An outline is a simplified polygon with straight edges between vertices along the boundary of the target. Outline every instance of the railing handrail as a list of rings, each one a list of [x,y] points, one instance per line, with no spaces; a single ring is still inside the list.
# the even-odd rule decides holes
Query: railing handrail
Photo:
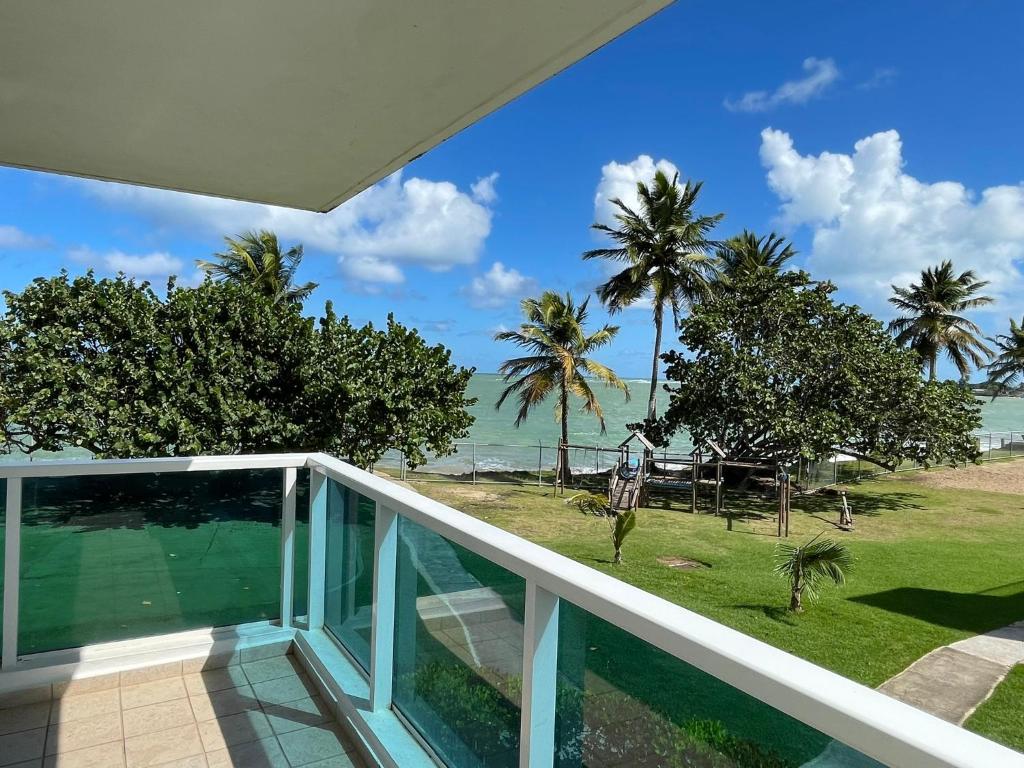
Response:
[[[570,602],[863,753],[893,765],[1024,765],[1024,756],[913,707],[543,547],[420,494],[324,454],[311,454],[309,466],[384,506]]]
[[[517,574],[529,583],[573,604],[845,744],[887,764],[922,766],[1024,766],[1022,755],[890,697],[728,627],[418,493],[322,453],[301,454],[208,456],[186,458],[67,461],[0,466],[0,477],[54,477],[267,468],[308,467],[321,477],[329,477],[384,507]]]
[[[127,459],[87,459],[0,463],[0,478],[61,477],[100,475],[140,474],[251,469],[299,468],[305,466],[310,455],[306,453],[289,453],[285,454],[237,454],[218,456],[172,457]]]

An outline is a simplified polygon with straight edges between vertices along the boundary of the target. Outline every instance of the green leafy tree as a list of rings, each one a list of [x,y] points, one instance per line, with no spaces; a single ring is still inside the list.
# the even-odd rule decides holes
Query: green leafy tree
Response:
[[[591,380],[619,390],[629,399],[629,387],[608,367],[590,357],[594,352],[610,343],[620,328],[606,325],[591,333],[587,329],[589,299],[577,305],[572,296],[546,291],[538,298],[525,298],[520,305],[525,319],[518,330],[501,332],[495,335],[496,340],[510,342],[527,351],[526,356],[509,359],[498,368],[508,386],[503,390],[495,406],[499,410],[509,397],[515,395],[520,403],[515,424],[519,428],[533,410],[552,394],[556,395],[555,414],[561,425],[561,442],[567,444],[569,437],[568,420],[570,394],[582,399],[582,410],[598,418],[602,433],[606,430],[603,409],[591,385]],[[569,478],[567,455],[561,463],[564,479]]]
[[[834,285],[815,282],[804,272],[759,272],[738,277],[716,301],[700,305],[683,321],[679,339],[687,353],[669,352],[664,357],[671,386],[669,407],[651,435],[663,443],[678,429],[686,429],[697,444],[710,437],[732,458],[750,457],[792,461],[798,458],[820,459],[841,451],[892,469],[908,458],[926,463],[968,461],[978,457],[978,445],[970,433],[980,426],[980,407],[971,394],[953,382],[925,382],[920,377],[917,356],[899,347],[878,321],[853,306],[833,302]]]
[[[1020,388],[1024,381],[1024,319],[1020,325],[1011,318],[1009,333],[1005,334],[1000,334],[990,340],[995,344],[998,353],[994,359],[987,367],[988,383],[992,390],[993,398],[1007,391]]]
[[[464,394],[471,372],[451,366],[446,349],[428,346],[417,334],[389,320],[387,329],[355,328],[329,311],[318,330],[297,304],[273,301],[247,285],[208,280],[196,288],[180,288],[171,281],[165,298],[126,277],[97,280],[90,274],[72,279],[64,272],[56,278],[34,280],[22,293],[5,292],[7,309],[0,323],[0,419],[4,449],[30,452],[80,446],[100,457],[121,458],[324,449],[364,465],[375,461],[389,448],[401,448],[412,466],[424,460],[423,450],[447,453],[472,421]]]
[[[961,376],[967,376],[972,366],[981,369],[992,352],[983,342],[980,329],[975,323],[963,316],[964,312],[992,303],[992,297],[978,294],[989,282],[977,280],[975,273],[969,270],[956,274],[952,262],[947,260],[939,265],[922,271],[920,283],[912,283],[907,287],[891,286],[894,294],[888,301],[904,314],[891,321],[889,328],[900,344],[907,346],[919,354],[922,366],[927,366],[929,380],[935,380],[938,356],[943,352],[953,362]]]
[[[598,288],[597,293],[610,312],[614,313],[648,297],[652,302],[655,333],[650,390],[647,413],[648,421],[656,418],[659,363],[665,314],[670,311],[677,325],[684,310],[709,297],[715,276],[715,261],[709,253],[713,245],[708,236],[725,215],[700,216],[693,211],[703,183],[686,181],[680,186],[677,174],[671,180],[663,171],[657,171],[652,184],[638,183],[639,208],[635,211],[616,198],[610,201],[618,210],[615,227],[597,223],[593,228],[609,236],[616,247],[594,249],[583,254],[583,259],[604,258],[626,266]]]
[[[312,447],[345,457],[363,467],[379,460],[385,447],[401,450],[410,469],[425,462],[427,453],[444,456],[453,453],[456,440],[466,437],[473,418],[466,409],[477,401],[464,395],[474,370],[452,365],[449,350],[441,345],[429,346],[416,330],[407,328],[388,316],[386,329],[377,329],[371,324],[359,328],[352,326],[347,317],[338,318],[328,301],[325,316],[319,321],[318,340],[310,362],[313,372],[304,397],[314,418],[306,429],[313,438]]]
[[[780,543],[777,551],[775,573],[789,580],[791,595],[789,610],[796,613],[803,612],[803,600],[805,596],[810,600],[816,599],[822,583],[830,581],[839,587],[845,583],[847,573],[851,570],[853,559],[848,549],[842,544],[829,539],[819,539],[820,535],[800,546]]]
[[[312,281],[296,286],[294,279],[303,256],[303,245],[296,245],[283,252],[275,233],[266,230],[248,232],[234,238],[224,237],[228,250],[214,254],[215,261],[196,260],[197,266],[216,280],[250,285],[262,294],[276,302],[302,303],[318,285]]]
[[[761,271],[778,272],[793,258],[797,255],[797,251],[781,236],[773,232],[759,238],[755,233],[745,230],[741,234],[733,237],[720,244],[716,250],[719,274],[719,286],[726,285],[733,278]]]

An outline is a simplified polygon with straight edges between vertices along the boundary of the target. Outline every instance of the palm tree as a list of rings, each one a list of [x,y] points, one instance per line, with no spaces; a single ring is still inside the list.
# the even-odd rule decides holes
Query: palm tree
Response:
[[[312,281],[298,286],[292,283],[303,256],[303,248],[301,244],[290,248],[282,253],[276,233],[266,230],[248,232],[234,238],[224,237],[228,248],[225,252],[213,254],[216,261],[197,260],[197,266],[215,279],[254,286],[263,294],[274,301],[300,302],[307,298],[318,285]]]
[[[677,327],[683,310],[710,296],[716,263],[709,253],[714,244],[707,237],[724,215],[698,216],[692,211],[703,184],[686,181],[680,187],[677,174],[670,180],[663,171],[657,171],[650,186],[642,182],[637,183],[639,209],[634,211],[617,198],[610,201],[619,211],[615,216],[619,228],[596,223],[593,228],[606,234],[616,243],[616,247],[591,250],[583,254],[583,259],[604,258],[625,264],[625,268],[598,287],[597,294],[610,312],[615,313],[647,296],[652,300],[655,335],[650,392],[647,414],[649,421],[656,417],[658,374],[664,315],[670,309]]]
[[[721,244],[716,251],[719,271],[724,281],[744,275],[748,275],[760,272],[779,272],[797,253],[791,243],[787,243],[783,237],[773,232],[759,238],[755,233],[745,230],[741,234],[733,237]]]
[[[791,595],[789,610],[798,613],[803,611],[803,595],[813,601],[817,596],[819,586],[823,580],[830,580],[837,585],[845,584],[846,573],[852,568],[852,558],[847,548],[842,544],[829,539],[818,540],[820,534],[802,546],[780,544],[777,551],[775,573],[788,579],[790,583]]]
[[[629,400],[629,387],[609,368],[589,357],[593,352],[609,343],[619,331],[619,327],[607,325],[589,335],[586,329],[589,298],[577,306],[570,293],[564,296],[552,291],[546,291],[538,298],[525,298],[520,305],[525,319],[518,330],[498,332],[495,340],[511,342],[528,351],[527,356],[509,359],[498,369],[508,386],[502,392],[495,406],[499,410],[507,398],[514,394],[518,397],[519,408],[515,424],[517,428],[524,422],[532,410],[553,393],[557,393],[555,412],[561,423],[561,445],[568,444],[569,394],[582,398],[584,412],[595,415],[599,420],[602,433],[606,430],[603,410],[588,378],[622,391]],[[560,464],[563,468],[563,480],[569,477],[567,456],[563,455]]]
[[[942,351],[953,361],[962,377],[969,373],[971,365],[980,369],[992,352],[980,338],[981,330],[975,323],[962,316],[963,312],[994,302],[991,297],[978,294],[989,282],[977,280],[974,271],[968,270],[956,275],[951,261],[945,260],[937,267],[932,267],[922,271],[920,284],[913,283],[907,288],[892,285],[894,294],[888,301],[905,314],[889,322],[889,328],[899,343],[908,346],[919,354],[923,365],[928,365],[929,380],[935,380],[937,358]]]
[[[993,398],[1007,390],[1020,387],[1024,376],[1024,320],[1018,325],[1011,317],[1010,322],[1010,332],[1006,334],[1000,334],[990,340],[995,344],[998,349],[999,353],[987,367],[989,383],[995,386]]]

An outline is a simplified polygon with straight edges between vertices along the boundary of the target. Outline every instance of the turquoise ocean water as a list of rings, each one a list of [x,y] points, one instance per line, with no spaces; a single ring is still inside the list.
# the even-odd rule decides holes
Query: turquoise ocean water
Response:
[[[539,453],[538,445],[553,446],[557,444],[559,427],[554,415],[554,402],[538,407],[520,428],[515,428],[516,404],[510,399],[499,412],[494,406],[503,387],[501,377],[495,374],[478,374],[470,381],[468,395],[477,398],[477,402],[471,409],[475,422],[465,443],[477,443],[477,464],[480,469],[506,469],[536,467]],[[626,436],[625,423],[640,421],[645,411],[649,381],[630,378],[631,399],[627,402],[620,391],[602,389],[597,390],[605,413],[607,432],[602,435],[597,418],[580,412],[580,402],[575,400],[570,417],[570,441],[575,444],[590,446],[614,447]],[[1024,398],[999,398],[994,401],[982,400],[983,428],[985,432],[1024,431]],[[464,446],[456,455],[438,463],[450,468],[472,464],[471,448]],[[58,454],[38,455],[38,459],[87,457],[87,452],[73,449]],[[679,434],[673,442],[672,449],[683,451],[690,448],[688,434]],[[0,456],[0,461],[24,460],[23,455]],[[596,458],[581,455],[577,460],[585,466]],[[667,401],[667,395],[661,392],[659,405],[662,409]],[[545,465],[554,459],[544,452],[542,460]],[[501,449],[498,445],[519,447]]]

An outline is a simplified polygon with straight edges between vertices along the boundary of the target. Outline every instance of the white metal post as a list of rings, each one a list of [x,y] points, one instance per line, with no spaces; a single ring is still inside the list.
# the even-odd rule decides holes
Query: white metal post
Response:
[[[520,768],[552,768],[555,746],[555,731],[559,598],[531,582],[526,583],[520,752]]]
[[[8,477],[6,483],[6,505],[3,606],[3,640],[0,667],[4,670],[12,670],[17,662],[19,607],[20,556],[21,550],[20,542],[22,501],[22,479],[18,477]]]
[[[313,631],[321,629],[324,623],[326,567],[327,499],[328,490],[326,474],[313,467],[310,474],[309,556],[308,603],[308,630]]]
[[[392,510],[379,504],[376,506],[371,637],[370,684],[370,703],[373,711],[388,710],[391,705],[394,663],[395,608],[396,604],[398,539],[398,515]]]
[[[281,593],[280,597],[281,611],[281,627],[292,627],[294,608],[294,575],[297,472],[294,467],[283,469],[281,533]]]

